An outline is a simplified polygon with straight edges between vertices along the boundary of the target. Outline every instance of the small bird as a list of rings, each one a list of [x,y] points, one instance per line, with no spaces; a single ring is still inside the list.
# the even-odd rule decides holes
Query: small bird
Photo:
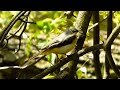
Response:
[[[77,41],[77,36],[76,35],[78,31],[77,29],[73,28],[71,29],[69,29],[64,32],[54,39],[53,40],[50,44],[43,48],[41,50],[40,54],[45,55],[49,54],[50,53],[61,54],[65,54],[72,50],[75,46]]]
[[[29,65],[30,64],[32,63],[30,62],[35,62],[36,59],[39,58],[39,55],[43,55],[44,56],[48,54],[53,53],[57,55],[60,54],[65,54],[72,50],[72,48],[73,50],[75,46],[77,41],[77,34],[78,30],[74,28],[70,29],[69,29],[65,31],[54,39],[53,40],[50,44],[41,49],[40,52],[35,55],[27,60],[26,59],[22,65],[22,66],[26,66],[25,67]]]

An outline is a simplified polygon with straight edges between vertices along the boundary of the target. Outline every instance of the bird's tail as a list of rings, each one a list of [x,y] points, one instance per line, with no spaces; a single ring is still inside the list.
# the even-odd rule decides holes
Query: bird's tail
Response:
[[[36,62],[36,59],[40,57],[41,53],[40,55],[41,52],[40,52],[36,54],[35,54],[29,58],[28,57],[25,61],[24,59],[24,63],[23,61],[19,66],[24,66],[34,62],[35,60]]]

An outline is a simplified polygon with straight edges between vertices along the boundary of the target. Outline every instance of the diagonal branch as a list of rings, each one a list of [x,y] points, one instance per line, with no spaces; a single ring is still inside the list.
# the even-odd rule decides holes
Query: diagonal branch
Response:
[[[25,19],[26,22],[24,22],[24,27],[19,37],[19,46],[16,52],[16,53],[20,50],[21,42],[21,38],[23,33],[26,29],[27,25],[28,17],[30,13],[30,11],[28,11],[28,12]]]
[[[0,44],[1,46],[3,42],[8,33],[15,23],[18,21],[20,17],[24,15],[26,12],[27,11],[20,11],[11,21],[4,29],[0,37]]]
[[[87,29],[90,30],[99,25],[104,21],[109,18],[109,14],[107,17],[100,21],[96,23]],[[116,11],[113,11],[115,12],[112,12],[113,15]]]
[[[111,54],[111,50],[109,49],[111,46],[113,42],[118,35],[120,31],[120,25],[119,25],[115,27],[112,32],[109,36],[107,40],[104,44],[104,48],[106,52],[107,57],[110,64],[117,76],[120,78],[120,73],[114,62]]]
[[[74,56],[73,55],[69,55],[68,57],[61,60],[59,60],[61,61],[57,63],[49,68],[45,70],[41,73],[31,78],[31,79],[35,79],[42,78],[51,72],[52,72],[58,68],[59,68],[70,61],[74,59],[70,58]],[[43,58],[45,56],[41,56],[41,57],[36,59],[36,60],[31,59],[30,61],[21,66],[8,66],[0,67],[0,70],[11,69],[25,69],[31,66],[32,65],[33,65]],[[78,51],[78,55],[79,57],[82,56],[87,53],[92,51],[102,49],[103,48],[103,44],[100,44],[86,48],[82,49],[83,50]]]
[[[32,79],[40,79],[49,74],[50,73],[51,73],[57,69],[58,68],[59,68],[70,61],[73,60],[74,56],[74,54],[70,55],[68,57],[61,60],[57,63],[49,68],[45,70],[39,74],[31,78]],[[102,49],[103,48],[103,44],[100,44],[93,46],[83,49],[78,52],[78,55],[79,57],[82,56],[87,53],[92,51]],[[68,74],[67,73],[67,75],[68,75]]]

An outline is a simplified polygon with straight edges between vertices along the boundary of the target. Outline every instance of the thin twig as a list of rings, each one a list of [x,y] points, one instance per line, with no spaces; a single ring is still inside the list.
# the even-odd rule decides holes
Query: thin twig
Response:
[[[102,20],[101,21],[96,23],[87,29],[89,30],[93,29],[95,27],[100,24],[108,18],[108,16]],[[115,11],[111,14],[113,14],[117,11]]]
[[[16,34],[20,31],[24,24],[23,22],[22,22],[18,29],[17,29],[15,33],[10,36],[6,38],[8,40],[15,36],[15,34]]]
[[[22,67],[22,69],[23,69],[27,68],[33,65],[38,62],[46,56],[44,55],[41,56],[36,58],[36,56],[34,57],[29,58],[28,60],[24,62],[25,63],[19,66]]]
[[[19,20],[20,20],[25,23],[36,24],[36,22],[34,22],[24,21],[24,20],[20,18]]]
[[[2,35],[0,39],[0,44],[1,46],[3,42],[8,33],[13,26],[18,20],[20,17],[26,13],[26,11],[22,11],[18,13],[11,21],[4,29],[1,35]]]
[[[21,42],[21,38],[23,33],[26,29],[27,25],[27,23],[28,22],[23,22],[25,23],[24,26],[24,27],[19,37],[19,46],[16,52],[14,53],[16,53],[20,50]],[[25,21],[29,20],[28,19],[28,17],[30,13],[30,12],[29,10],[26,16],[27,16],[25,19]]]
[[[21,67],[19,66],[2,66],[4,67],[0,67],[0,70],[11,69],[21,69]]]

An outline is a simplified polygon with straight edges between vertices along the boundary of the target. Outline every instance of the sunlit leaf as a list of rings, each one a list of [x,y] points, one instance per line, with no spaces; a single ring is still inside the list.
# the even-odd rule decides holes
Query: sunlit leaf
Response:
[[[41,30],[43,28],[44,22],[39,21],[35,23],[37,24],[37,25]]]
[[[43,79],[53,79],[55,77],[52,75],[48,75],[42,78]]]
[[[79,68],[76,73],[77,73],[78,78],[79,80],[82,76],[83,73]]]
[[[47,58],[50,63],[54,64],[55,58],[56,60],[56,55],[51,53],[52,54],[47,55]]]

